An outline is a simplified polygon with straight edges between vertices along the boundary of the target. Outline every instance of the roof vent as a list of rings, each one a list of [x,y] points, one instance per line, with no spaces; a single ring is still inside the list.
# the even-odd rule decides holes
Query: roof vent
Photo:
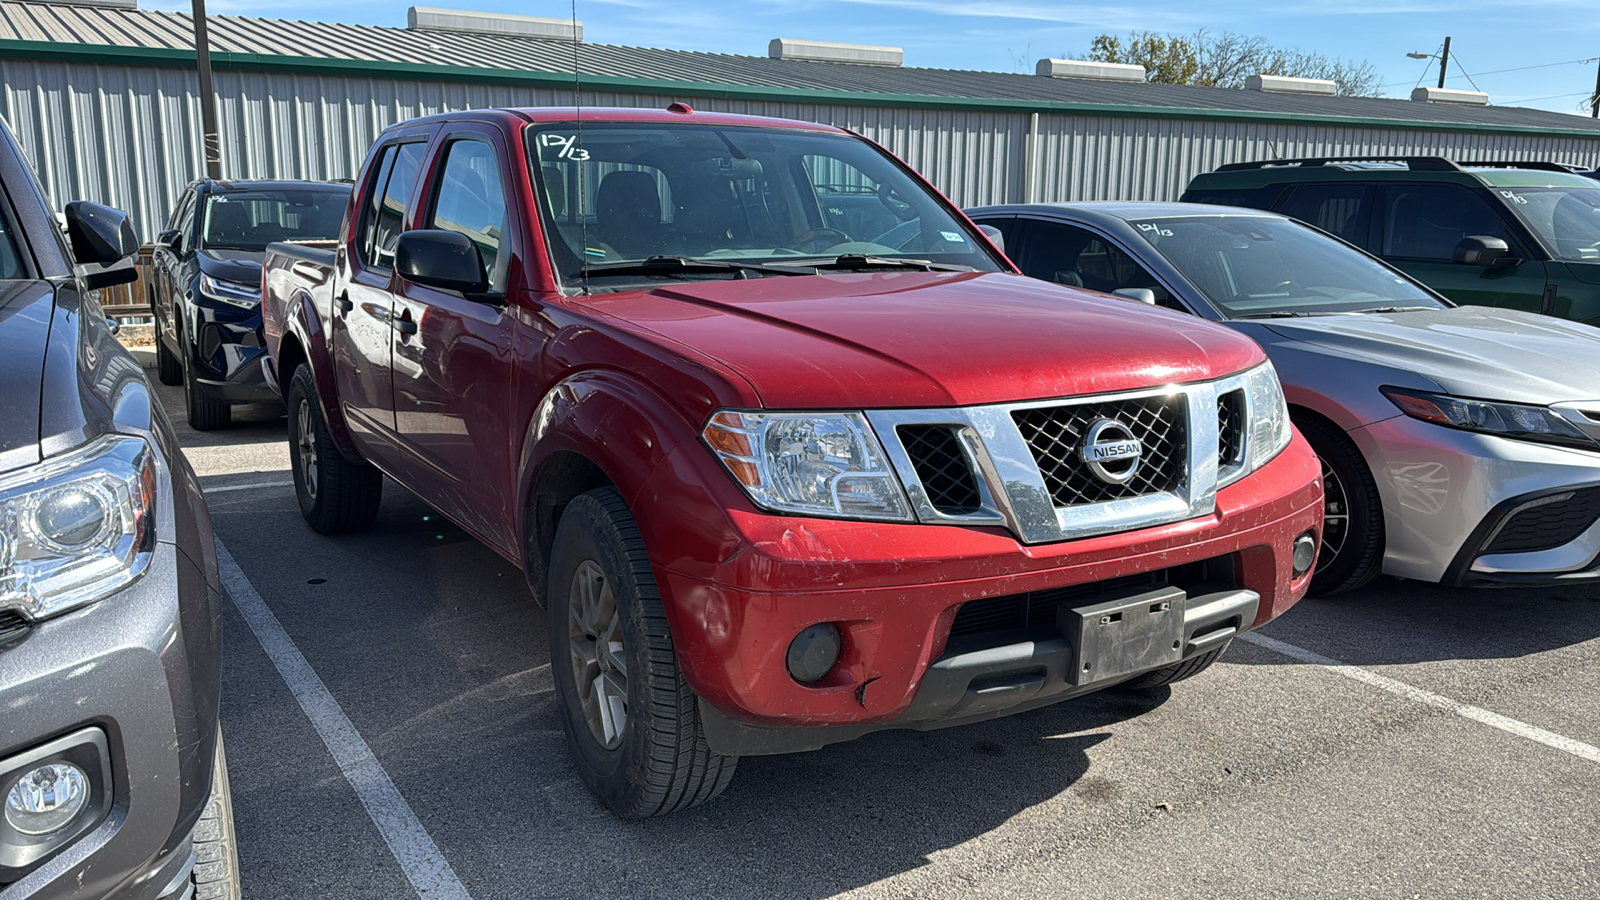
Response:
[[[583,38],[582,23],[564,19],[543,18],[506,14],[422,7],[409,7],[407,30],[420,31],[441,31],[581,42]]]
[[[1143,83],[1146,79],[1146,71],[1143,66],[1138,65],[1056,59],[1040,59],[1036,66],[1036,75],[1057,78],[1072,78],[1102,81],[1131,82]]]
[[[1259,74],[1247,77],[1245,89],[1255,91],[1332,96],[1337,95],[1337,86],[1334,81]]]
[[[1417,87],[1411,94],[1411,101],[1484,106],[1488,105],[1489,95],[1483,92],[1425,87]]]
[[[902,48],[894,47],[798,40],[775,38],[769,44],[769,57],[775,59],[896,67],[903,66],[904,53]]]

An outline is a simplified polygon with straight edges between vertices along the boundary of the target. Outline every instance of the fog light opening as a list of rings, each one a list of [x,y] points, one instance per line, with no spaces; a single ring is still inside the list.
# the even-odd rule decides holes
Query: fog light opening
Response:
[[[31,836],[47,835],[70,825],[88,805],[90,790],[87,774],[77,766],[66,762],[55,762],[38,766],[24,773],[12,785],[6,795],[4,806],[4,819],[16,832]]]
[[[1310,531],[1296,538],[1293,548],[1292,561],[1294,575],[1299,576],[1305,574],[1314,564],[1317,547],[1315,537]]]
[[[819,681],[831,671],[839,659],[842,647],[842,640],[838,627],[832,623],[819,623],[807,627],[793,639],[788,649],[786,661],[789,673],[798,683],[809,684]]]

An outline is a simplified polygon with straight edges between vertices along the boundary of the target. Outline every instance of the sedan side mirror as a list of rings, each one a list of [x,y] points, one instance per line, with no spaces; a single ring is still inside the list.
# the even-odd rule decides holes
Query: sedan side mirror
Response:
[[[1112,295],[1136,301],[1149,305],[1156,305],[1157,299],[1154,291],[1148,288],[1123,288],[1112,291]]]
[[[430,229],[403,232],[398,238],[395,251],[395,269],[402,277],[423,285],[468,294],[488,292],[488,279],[479,249],[466,234],[444,230]]]
[[[1499,237],[1483,235],[1470,235],[1463,238],[1453,250],[1453,261],[1458,264],[1486,267],[1503,268],[1520,264],[1521,260],[1511,257],[1507,242]]]
[[[1003,254],[1006,252],[1004,235],[999,228],[991,225],[983,224],[978,224],[978,229],[989,238],[996,248]]]
[[[156,243],[161,246],[167,247],[177,251],[181,250],[181,244],[182,232],[178,230],[169,230],[161,233],[157,236]]]
[[[139,242],[128,215],[120,210],[89,201],[76,201],[67,204],[65,214],[69,239],[76,263],[85,265],[94,264],[104,266],[113,264],[137,252]]]

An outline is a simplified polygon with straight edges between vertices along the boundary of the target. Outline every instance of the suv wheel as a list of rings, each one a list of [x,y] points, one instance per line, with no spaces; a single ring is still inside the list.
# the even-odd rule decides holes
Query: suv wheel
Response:
[[[231,405],[205,395],[194,372],[193,356],[188,345],[184,344],[184,351],[181,357],[181,377],[185,392],[185,404],[188,424],[196,431],[210,431],[227,427],[231,422]]]
[[[241,897],[240,874],[231,795],[222,736],[219,729],[214,757],[211,794],[193,833],[193,846],[197,861],[190,875],[194,900],[237,900]]]
[[[1325,497],[1325,510],[1322,540],[1309,594],[1316,596],[1332,595],[1356,589],[1370,582],[1380,573],[1384,543],[1384,530],[1381,502],[1374,479],[1361,453],[1341,430],[1318,419],[1301,419],[1295,423],[1307,439],[1321,462]]]
[[[674,812],[708,801],[722,792],[732,779],[737,758],[713,753],[706,743],[696,700],[678,666],[662,602],[637,525],[617,491],[608,487],[590,491],[571,502],[561,516],[552,550],[546,608],[552,672],[567,741],[583,782],[619,817],[638,819]]]
[[[178,357],[169,350],[164,340],[158,333],[155,342],[156,367],[158,379],[163,385],[174,386],[183,382],[183,369],[182,364]]]
[[[325,535],[365,530],[374,522],[380,507],[383,482],[382,473],[368,462],[349,460],[333,442],[321,410],[310,369],[303,365],[296,369],[290,381],[286,400],[293,480],[302,515],[314,531]]]

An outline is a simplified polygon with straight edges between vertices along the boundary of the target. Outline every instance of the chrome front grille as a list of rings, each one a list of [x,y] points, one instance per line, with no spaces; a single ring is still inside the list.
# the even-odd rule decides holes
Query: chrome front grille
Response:
[[[1245,393],[1242,389],[1221,395],[1218,400],[1219,463],[1222,468],[1234,467],[1243,463],[1245,412]]]
[[[943,425],[906,425],[899,428],[899,436],[933,507],[946,515],[965,515],[977,512],[982,508],[982,499],[975,474],[964,452],[954,427]]]
[[[1181,393],[1153,397],[1016,410],[1012,418],[1028,445],[1056,507],[1066,507],[1105,502],[1176,490],[1183,480],[1187,467],[1186,415],[1187,403]],[[1129,482],[1110,483],[1094,475],[1080,453],[1091,425],[1100,420],[1109,420],[1124,425],[1142,445],[1142,454]]]

